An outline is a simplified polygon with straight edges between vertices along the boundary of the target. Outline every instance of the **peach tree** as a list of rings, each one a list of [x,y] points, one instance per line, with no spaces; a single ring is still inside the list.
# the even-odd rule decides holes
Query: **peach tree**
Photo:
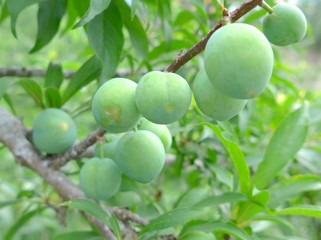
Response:
[[[321,186],[320,171],[320,92],[304,85],[305,69],[295,61],[309,62],[305,58],[313,38],[308,13],[289,1],[257,0],[236,1],[183,0],[179,1],[161,0],[1,0],[0,33],[2,37],[0,79],[0,148],[1,164],[0,205],[1,239],[50,239],[54,240],[77,239],[181,239],[185,240],[246,239],[320,239],[321,222],[320,193]],[[293,62],[294,52],[298,58]]]

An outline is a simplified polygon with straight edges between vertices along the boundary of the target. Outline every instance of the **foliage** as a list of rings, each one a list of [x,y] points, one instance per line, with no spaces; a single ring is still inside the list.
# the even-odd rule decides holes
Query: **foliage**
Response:
[[[194,98],[186,115],[177,122],[168,125],[173,140],[172,147],[168,150],[165,167],[159,177],[149,184],[142,184],[124,178],[119,192],[110,199],[96,203],[90,200],[78,199],[64,202],[50,185],[33,172],[18,165],[8,148],[0,143],[1,170],[0,193],[0,220],[2,227],[0,239],[101,239],[101,235],[95,226],[82,217],[78,210],[84,211],[100,220],[112,230],[117,239],[123,239],[121,225],[135,230],[140,239],[154,239],[169,236],[179,237],[197,231],[208,233],[216,239],[320,239],[321,220],[320,197],[321,182],[320,113],[321,109],[320,92],[310,86],[309,72],[314,68],[307,61],[313,41],[312,22],[309,33],[302,42],[283,48],[272,45],[274,54],[273,73],[268,86],[259,97],[249,100],[239,115],[228,121],[215,121],[200,113]],[[31,127],[36,116],[45,108],[61,108],[72,116],[78,126],[78,139],[83,139],[98,127],[91,112],[91,100],[99,86],[114,76],[127,78],[137,82],[146,72],[164,70],[185,51],[201,40],[220,19],[222,15],[220,1],[183,0],[179,1],[161,0],[154,1],[142,0],[67,0],[0,0],[1,16],[0,33],[2,37],[0,64],[6,67],[20,66],[45,69],[44,74],[21,77],[7,76],[0,78],[0,105],[22,120],[27,127]],[[204,66],[204,56],[201,52],[176,72],[185,78],[192,87],[195,76]],[[128,222],[124,226],[119,216],[104,212],[114,207],[125,208],[147,220],[148,224]],[[60,171],[78,185],[80,168],[89,158],[84,157],[80,160],[69,161]],[[238,21],[253,25],[262,31],[262,17],[268,13],[257,6]],[[242,1],[225,1],[227,9],[231,10],[241,5]],[[273,6],[276,1],[270,0],[266,3]],[[72,77],[67,76],[67,71],[72,71]],[[302,9],[310,20],[309,12]]]

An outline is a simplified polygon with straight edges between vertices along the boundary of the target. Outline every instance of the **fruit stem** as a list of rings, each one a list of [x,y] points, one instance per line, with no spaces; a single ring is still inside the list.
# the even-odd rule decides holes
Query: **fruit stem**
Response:
[[[222,9],[222,14],[223,26],[231,23],[231,20],[230,15],[227,9],[225,8]]]
[[[274,13],[273,12],[273,8],[272,7],[268,5],[269,4],[264,1],[262,1],[259,5],[260,7],[264,9],[270,14]]]

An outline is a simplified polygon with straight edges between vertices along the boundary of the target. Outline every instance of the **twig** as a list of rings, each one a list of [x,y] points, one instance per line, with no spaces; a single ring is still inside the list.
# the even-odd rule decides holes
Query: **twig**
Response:
[[[206,44],[213,33],[217,30],[223,26],[225,19],[221,19],[210,31],[210,32],[191,48],[188,50],[183,54],[180,52],[177,56],[175,60],[165,69],[165,71],[170,72],[175,72],[185,64],[205,49]],[[262,0],[249,0],[244,2],[241,6],[230,13],[230,21],[233,22],[237,21],[237,20],[250,11],[258,5],[262,3]]]
[[[141,225],[145,225],[144,226],[148,224],[148,222],[147,220],[132,212],[124,208],[114,208],[113,211],[117,218],[124,222],[131,221],[132,221]]]
[[[88,136],[87,138],[75,144],[72,148],[72,149],[63,154],[64,155],[57,156],[52,159],[47,159],[45,160],[49,160],[49,166],[53,167],[54,169],[58,169],[65,165],[68,161],[72,159],[77,158],[81,155],[91,146],[96,143],[98,139],[106,133],[106,130],[99,128]]]

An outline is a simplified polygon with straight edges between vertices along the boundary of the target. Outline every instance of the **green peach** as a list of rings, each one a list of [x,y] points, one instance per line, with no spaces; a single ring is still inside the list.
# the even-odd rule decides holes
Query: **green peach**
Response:
[[[93,115],[96,121],[101,127],[105,128],[108,132],[115,133],[125,132],[133,128],[136,124],[140,117],[140,114],[136,106],[135,101],[135,93],[137,85],[136,83],[130,80],[123,78],[115,78],[108,81],[101,86],[97,91],[93,98],[92,105],[92,109]]]
[[[303,13],[299,8],[294,5],[286,3],[281,3],[273,6],[273,12],[264,18],[263,23],[263,31],[268,40],[272,43],[279,46],[286,46],[291,44],[296,43],[303,39],[306,33],[307,27],[307,22],[305,17]]]
[[[247,100],[242,99],[238,99],[232,98],[226,95],[215,89],[215,88],[209,80],[204,70],[201,70],[196,77],[194,81],[193,87],[193,91],[196,103],[202,113],[211,118],[218,121],[224,121],[230,119],[235,116],[243,109],[246,104]]]
[[[264,90],[268,83],[272,73],[274,60],[272,48],[264,35],[256,28],[250,25],[241,23],[232,23],[222,27],[211,36],[206,46],[204,55],[205,70],[208,77],[216,89],[229,97],[241,99],[248,99],[256,97]]]
[[[166,152],[170,148],[171,147],[172,141],[172,137],[170,132],[167,126],[166,125],[156,124],[144,118],[143,118],[139,121],[138,128],[140,130],[146,130],[151,132],[158,136],[161,141],[162,142]]]
[[[138,182],[144,183],[148,183],[152,181],[155,177],[159,175],[164,165],[165,159],[165,151],[162,143],[158,137],[153,133],[149,131],[143,130],[138,130],[134,132],[129,132],[122,136],[118,142],[116,149],[116,161],[118,165],[125,175],[130,178]]]
[[[136,105],[143,116],[150,121],[159,124],[168,124],[176,121],[183,117],[187,111],[191,102],[191,90],[185,79],[177,74],[168,72],[152,71],[143,76],[138,83],[136,94]]]
[[[80,187],[84,192],[87,196],[97,200],[106,200],[113,196],[119,189],[121,184],[121,172],[120,170],[114,161],[108,158],[104,158],[102,159],[98,158],[94,158],[85,162],[80,171],[79,178],[80,176]]]
[[[118,141],[122,135],[120,134],[106,134],[105,139],[106,137],[106,142],[98,142],[95,146],[95,151],[94,153],[95,157],[104,158],[109,158],[113,160],[115,160],[115,151]]]
[[[34,144],[36,148],[47,153],[54,154],[62,153],[70,149],[73,145],[76,139],[77,135],[77,129],[75,124],[72,118],[65,112],[60,109],[50,108],[41,112],[36,118],[33,124],[32,139]]]

